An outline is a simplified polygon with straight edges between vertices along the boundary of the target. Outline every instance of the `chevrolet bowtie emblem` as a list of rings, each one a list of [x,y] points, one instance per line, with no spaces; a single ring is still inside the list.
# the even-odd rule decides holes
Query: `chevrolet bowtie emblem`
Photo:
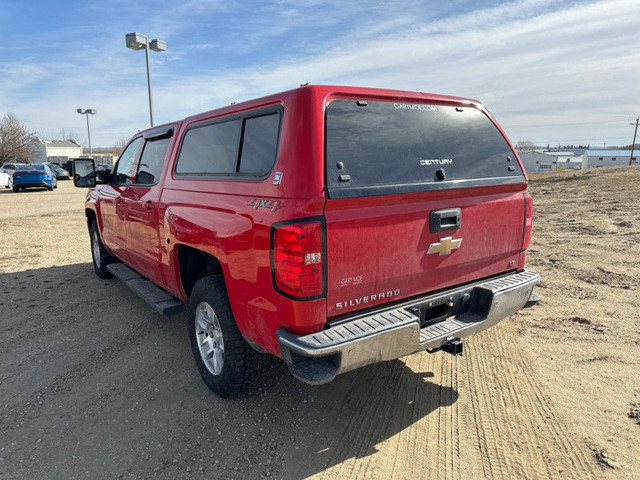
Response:
[[[452,250],[458,249],[462,242],[462,238],[457,239],[453,239],[452,237],[441,238],[440,242],[431,244],[428,249],[427,254],[438,253],[440,256],[452,254]]]

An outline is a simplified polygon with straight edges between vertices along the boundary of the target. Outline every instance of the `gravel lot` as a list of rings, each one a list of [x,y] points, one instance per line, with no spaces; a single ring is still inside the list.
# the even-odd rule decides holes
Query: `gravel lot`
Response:
[[[529,265],[543,273],[542,303],[465,342],[464,357],[425,353],[348,373],[326,386],[311,387],[296,381],[279,361],[272,362],[263,388],[233,400],[219,399],[203,385],[193,363],[184,318],[164,319],[116,280],[100,281],[93,272],[83,211],[84,192],[63,181],[55,192],[0,192],[0,472],[1,479],[197,478],[396,478],[400,479],[635,478],[640,470],[639,420],[633,417],[633,405],[640,406],[638,293],[640,209],[623,199],[639,198],[640,169],[606,169],[596,172],[562,173],[536,177],[531,184],[537,212]],[[620,211],[595,214],[604,200],[620,199]]]

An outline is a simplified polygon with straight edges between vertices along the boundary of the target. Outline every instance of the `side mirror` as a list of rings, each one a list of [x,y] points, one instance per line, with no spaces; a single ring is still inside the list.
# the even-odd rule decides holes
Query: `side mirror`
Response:
[[[76,159],[73,164],[74,170],[74,185],[77,187],[91,188],[96,186],[96,177],[94,161],[93,159]]]

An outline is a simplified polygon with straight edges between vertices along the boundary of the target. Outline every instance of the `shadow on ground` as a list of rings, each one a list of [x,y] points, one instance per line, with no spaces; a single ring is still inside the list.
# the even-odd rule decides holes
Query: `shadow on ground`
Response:
[[[11,478],[110,478],[189,477],[259,478],[265,476],[296,478],[308,477],[345,460],[375,454],[378,445],[434,411],[457,400],[457,391],[430,381],[432,372],[415,372],[400,361],[388,362],[344,374],[328,385],[313,387],[295,381],[281,361],[271,360],[263,387],[232,400],[219,399],[202,384],[191,356],[184,316],[163,319],[117,280],[102,281],[95,276],[90,262],[0,275],[0,364],[4,366],[0,376],[0,471],[8,472]]]

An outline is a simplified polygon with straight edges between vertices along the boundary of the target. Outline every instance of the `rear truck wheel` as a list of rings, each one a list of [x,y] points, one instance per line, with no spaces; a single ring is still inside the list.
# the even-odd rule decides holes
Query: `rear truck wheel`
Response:
[[[200,374],[205,384],[214,392],[224,398],[234,396],[241,392],[257,387],[261,380],[264,359],[264,355],[257,352],[244,340],[234,320],[222,275],[203,277],[194,285],[189,303],[189,317],[188,322],[189,336],[193,355]]]
[[[13,192],[15,192],[15,193],[19,192],[19,187],[15,186],[13,186]]]
[[[51,186],[47,186],[47,190],[49,191],[53,191],[53,187]]]
[[[93,261],[94,270],[97,276],[104,279],[113,277],[106,267],[108,263],[111,263],[111,257],[107,252],[101,240],[96,221],[91,224],[89,231],[90,231],[91,250]]]

